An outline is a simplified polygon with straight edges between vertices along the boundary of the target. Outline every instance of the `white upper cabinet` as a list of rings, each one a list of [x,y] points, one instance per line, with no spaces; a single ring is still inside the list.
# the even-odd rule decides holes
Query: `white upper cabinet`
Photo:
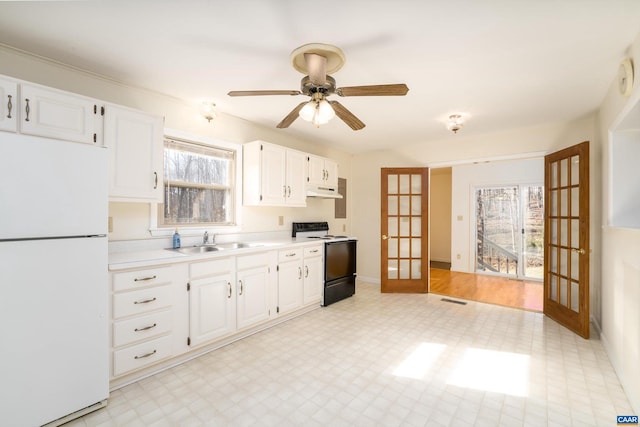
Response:
[[[0,130],[4,131],[17,132],[18,103],[18,98],[17,94],[18,86],[17,82],[0,76]]]
[[[308,155],[307,158],[308,165],[307,166],[307,183],[313,186],[325,187],[326,188],[337,188],[338,184],[338,164],[332,160],[313,155]]]
[[[111,201],[122,201],[163,202],[163,118],[139,111],[114,105],[106,105],[104,120],[104,145],[109,148],[110,152],[109,166],[110,170],[109,183],[109,196]]]
[[[100,113],[96,101],[79,95],[40,86],[27,84],[20,84],[20,133],[77,142],[93,144],[98,143],[98,137],[95,124],[96,118]]]
[[[244,205],[263,206],[306,206],[305,183],[305,168],[306,154],[301,152],[261,141],[254,141],[244,145],[243,158],[243,201]]]

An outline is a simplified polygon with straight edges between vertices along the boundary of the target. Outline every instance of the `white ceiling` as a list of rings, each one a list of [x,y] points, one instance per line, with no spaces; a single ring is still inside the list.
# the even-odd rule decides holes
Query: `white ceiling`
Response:
[[[455,136],[444,127],[448,114],[462,113],[467,121],[461,132],[468,135],[575,119],[596,110],[617,73],[618,65],[640,30],[640,1],[636,0],[363,0],[319,1],[293,0],[184,0],[141,0],[129,1],[99,1],[0,2],[0,42],[133,85],[161,92],[196,104],[205,97],[216,102],[219,111],[272,127],[305,98],[301,96],[227,97],[229,90],[282,89],[298,90],[302,75],[291,67],[289,53],[298,46],[314,42],[333,44],[344,50],[347,60],[343,68],[333,75],[339,86],[404,83],[411,89],[405,97],[334,97],[368,125],[354,132],[337,118],[319,129],[298,118],[289,129],[278,131],[355,153],[375,149]]]

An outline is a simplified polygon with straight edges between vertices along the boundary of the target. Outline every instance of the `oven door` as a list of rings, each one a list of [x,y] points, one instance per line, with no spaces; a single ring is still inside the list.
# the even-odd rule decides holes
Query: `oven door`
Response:
[[[325,283],[330,282],[343,277],[352,276],[356,273],[356,241],[354,240],[347,241],[327,242],[325,245]]]

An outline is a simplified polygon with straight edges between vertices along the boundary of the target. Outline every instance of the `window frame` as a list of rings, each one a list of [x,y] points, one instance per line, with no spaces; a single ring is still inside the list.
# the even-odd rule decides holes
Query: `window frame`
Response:
[[[211,223],[183,224],[163,224],[160,215],[164,215],[162,209],[163,203],[150,203],[149,232],[154,237],[171,236],[177,227],[183,236],[192,236],[201,235],[205,231],[222,232],[227,233],[241,231],[242,205],[242,145],[202,136],[189,134],[184,132],[165,128],[162,144],[162,152],[163,158],[165,148],[164,141],[168,139],[222,150],[234,152],[233,178],[234,182],[232,186],[232,209],[236,217],[228,224]],[[163,171],[162,182],[164,199],[164,173]]]

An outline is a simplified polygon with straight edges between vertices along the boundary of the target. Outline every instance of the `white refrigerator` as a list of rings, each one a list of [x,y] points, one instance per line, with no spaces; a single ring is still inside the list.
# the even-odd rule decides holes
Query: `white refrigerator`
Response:
[[[90,145],[0,132],[0,424],[10,426],[34,426],[65,421],[105,405],[109,392],[108,340],[107,239],[108,214],[107,173],[107,149]]]

